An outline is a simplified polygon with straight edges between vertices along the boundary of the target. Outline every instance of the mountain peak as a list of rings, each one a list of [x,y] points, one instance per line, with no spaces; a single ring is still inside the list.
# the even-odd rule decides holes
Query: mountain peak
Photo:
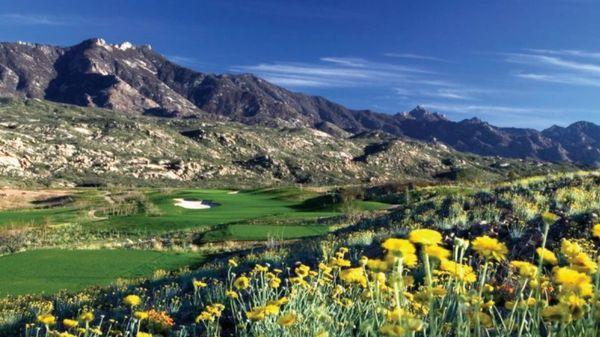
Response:
[[[125,113],[166,117],[221,119],[275,127],[304,128],[317,128],[342,137],[363,132],[384,132],[395,137],[408,137],[427,141],[435,139],[458,150],[482,154],[556,161],[571,160],[580,163],[600,163],[600,127],[589,123],[577,123],[565,129],[552,129],[541,133],[534,130],[510,128],[497,128],[476,118],[459,122],[449,121],[444,115],[430,111],[420,105],[409,111],[393,115],[364,110],[350,109],[321,97],[292,92],[251,74],[205,74],[175,64],[146,46],[135,46],[129,42],[112,44],[101,38],[92,38],[70,47],[23,43],[0,43],[0,97],[35,98],[83,106],[107,108]],[[560,147],[569,153],[565,156],[553,150]]]
[[[446,116],[442,114],[435,112],[431,112],[422,106],[418,105],[413,109],[409,111],[397,114],[397,116],[401,117],[404,119],[410,119],[428,121],[436,121],[447,120]]]
[[[151,49],[151,45],[136,46],[132,44],[132,43],[128,41],[124,41],[120,43],[114,44],[108,43],[104,38],[93,37],[95,38],[90,38],[83,41],[75,46],[73,47],[85,47],[83,48],[101,47],[110,50],[115,50],[113,49],[124,51],[130,50],[134,50],[140,48],[146,48]]]

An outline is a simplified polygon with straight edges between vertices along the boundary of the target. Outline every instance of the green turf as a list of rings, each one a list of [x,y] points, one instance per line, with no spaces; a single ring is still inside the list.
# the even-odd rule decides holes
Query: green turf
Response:
[[[38,225],[50,222],[54,223],[57,222],[66,222],[77,219],[77,210],[69,207],[58,207],[60,208],[43,209],[13,210],[0,212],[0,228],[6,228],[21,225]]]
[[[325,225],[274,225],[252,224],[230,224],[212,231],[208,233],[203,237],[203,241],[207,242],[214,241],[235,240],[246,241],[250,240],[285,239],[291,239],[315,236],[327,234],[329,227]]]
[[[193,265],[201,263],[203,259],[198,255],[122,249],[114,250],[78,250],[44,249],[31,251],[0,257],[0,296],[36,293],[54,293],[62,289],[73,291],[96,285],[104,286],[109,284],[118,278],[131,278],[151,275],[156,269],[172,270],[189,265]]]
[[[335,211],[307,210],[300,210],[293,208],[301,202],[287,195],[283,196],[279,193],[274,193],[267,191],[241,192],[234,194],[224,190],[180,190],[168,194],[153,192],[149,194],[149,199],[160,209],[161,215],[138,214],[126,216],[113,216],[104,224],[121,231],[140,231],[159,232],[177,230],[200,226],[215,225],[254,220],[262,218],[276,217],[280,219],[301,219],[336,216],[340,213]],[[190,200],[208,200],[220,204],[210,209],[199,210],[187,209],[173,205],[175,197]]]
[[[85,190],[75,194],[77,203],[57,208],[16,210],[0,212],[0,229],[14,226],[47,224],[58,224],[68,222],[75,222],[87,225],[90,229],[143,235],[182,230],[205,226],[215,226],[216,232],[206,236],[212,241],[220,239],[257,240],[279,235],[283,238],[296,238],[327,233],[327,228],[314,224],[314,219],[332,217],[353,210],[374,210],[388,207],[387,204],[357,200],[344,204],[331,204],[318,192],[291,187],[271,189],[263,189],[236,193],[226,190],[178,189],[170,191],[144,190],[153,211],[146,213],[141,209],[132,214],[113,216],[101,221],[89,219],[88,210],[101,210],[107,206],[106,201],[100,192],[93,190]],[[208,200],[219,204],[213,208],[197,210],[184,208],[173,205],[176,198],[191,200]],[[231,225],[251,225],[254,227],[240,227]],[[282,226],[291,227],[283,231]],[[106,214],[94,213],[101,217]]]

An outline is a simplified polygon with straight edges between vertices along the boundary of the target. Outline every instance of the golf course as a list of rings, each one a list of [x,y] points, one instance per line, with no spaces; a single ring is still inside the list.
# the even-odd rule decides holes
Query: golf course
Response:
[[[75,228],[79,231],[77,236],[89,238],[64,247],[54,247],[48,242],[27,251],[0,256],[0,296],[39,293],[51,294],[63,289],[75,291],[91,286],[107,285],[119,278],[133,278],[151,275],[157,269],[169,271],[200,264],[203,260],[202,254],[180,249],[176,252],[140,245],[136,246],[136,242],[147,242],[158,235],[199,234],[199,243],[217,243],[227,241],[247,241],[284,240],[325,235],[331,230],[328,220],[335,219],[351,211],[372,211],[387,208],[388,204],[354,199],[348,202],[332,201],[327,191],[309,190],[288,187],[245,191],[200,189],[142,189],[118,191],[107,191],[92,189],[74,189],[61,192],[67,201],[59,203],[32,201],[27,207],[11,208],[0,211],[0,228],[8,231],[34,233],[39,237],[49,229],[69,232]],[[128,237],[130,249],[98,249],[107,237],[116,242]],[[90,235],[81,235],[81,231]]]

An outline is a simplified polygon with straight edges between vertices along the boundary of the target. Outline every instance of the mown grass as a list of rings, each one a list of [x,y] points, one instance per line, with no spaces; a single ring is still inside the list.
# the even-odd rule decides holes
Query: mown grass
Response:
[[[105,286],[119,278],[133,278],[149,276],[157,269],[174,270],[185,266],[200,264],[203,260],[203,256],[185,253],[171,253],[152,251],[118,249],[86,250],[44,249],[31,251],[0,257],[0,296],[39,293],[51,294],[63,289],[67,289],[72,292],[80,290],[90,286]]]
[[[297,207],[308,197],[314,196],[311,192],[306,194],[297,189],[291,190],[286,189],[282,190],[265,190],[234,193],[224,190],[180,190],[170,193],[153,192],[149,194],[149,199],[159,210],[159,214],[141,213],[123,216],[112,216],[103,225],[125,232],[131,231],[160,232],[179,230],[202,226],[229,224],[260,219],[275,219],[280,220],[299,219],[313,219],[340,215],[343,210],[330,207],[324,207],[301,208]],[[202,210],[187,209],[174,205],[174,198],[182,198],[188,200],[207,200],[220,205]],[[368,210],[385,207],[384,203],[362,202],[356,201],[350,207]],[[290,230],[283,233],[295,232],[297,237],[297,231]],[[257,234],[264,230],[257,228]]]
[[[30,225],[35,226],[46,223],[67,222],[78,220],[80,210],[73,207],[57,207],[59,208],[41,209],[11,210],[0,212],[0,229],[16,226]]]
[[[305,220],[335,216],[351,210],[369,211],[386,208],[387,204],[377,202],[354,200],[345,204],[320,204],[319,201],[311,203],[306,201],[318,197],[321,193],[295,188],[278,188],[235,192],[225,190],[193,189],[178,189],[170,191],[154,190],[140,192],[146,195],[150,204],[155,208],[152,212],[140,209],[118,215],[109,215],[107,220],[90,219],[88,210],[96,210],[96,215],[103,216],[101,210],[108,207],[104,199],[99,196],[98,192],[88,192],[76,194],[74,204],[55,208],[11,210],[0,212],[0,229],[4,228],[73,222],[84,224],[88,223],[96,229],[103,229],[128,233],[144,233],[151,234],[189,229],[196,227],[228,224],[265,219],[268,223],[271,219],[284,220],[294,219]],[[213,208],[200,210],[182,208],[173,204],[176,197],[188,200],[206,200],[219,204]]]

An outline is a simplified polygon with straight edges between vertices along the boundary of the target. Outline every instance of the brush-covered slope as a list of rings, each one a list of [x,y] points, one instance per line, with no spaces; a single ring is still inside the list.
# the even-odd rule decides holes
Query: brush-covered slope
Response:
[[[337,136],[376,130],[426,141],[435,139],[459,150],[478,154],[560,162],[571,162],[587,165],[598,165],[600,146],[597,141],[590,142],[581,132],[572,132],[579,124],[572,125],[567,129],[568,136],[561,136],[553,129],[542,132],[529,129],[499,128],[475,118],[456,122],[419,107],[409,112],[392,115],[364,110],[352,110],[321,97],[292,92],[250,74],[206,74],[177,65],[153,50],[150,46],[134,46],[129,43],[110,44],[101,39],[90,39],[70,47],[23,43],[0,43],[0,97],[35,98],[83,106],[108,108],[130,115],[148,115],[165,117],[196,118],[207,120],[229,120],[251,125],[259,125],[272,127],[315,128]],[[591,130],[599,127],[589,122]]]
[[[394,137],[384,133],[371,132],[348,138],[334,137],[324,132],[308,128],[268,128],[221,121],[206,122],[190,119],[173,119],[138,116],[127,116],[105,109],[85,108],[36,100],[16,100],[4,99],[0,104],[0,172],[4,180],[72,184],[93,184],[100,181],[117,182],[166,182],[183,181],[206,185],[246,185],[288,183],[328,184],[373,182],[406,179],[431,179],[452,176],[458,172],[471,172],[471,179],[499,179],[511,172],[538,173],[557,167],[547,164],[479,156],[457,152],[441,144],[426,143]]]

